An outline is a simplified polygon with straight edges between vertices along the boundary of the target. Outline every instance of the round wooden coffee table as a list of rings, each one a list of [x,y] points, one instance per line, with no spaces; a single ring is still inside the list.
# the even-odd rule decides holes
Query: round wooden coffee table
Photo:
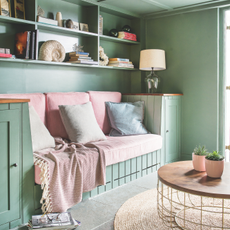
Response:
[[[230,229],[230,163],[225,163],[224,170],[222,177],[217,179],[214,179],[207,176],[206,172],[198,172],[193,169],[192,161],[181,161],[168,164],[161,167],[158,171],[158,213],[166,225],[171,228],[188,229],[192,230],[197,229]]]

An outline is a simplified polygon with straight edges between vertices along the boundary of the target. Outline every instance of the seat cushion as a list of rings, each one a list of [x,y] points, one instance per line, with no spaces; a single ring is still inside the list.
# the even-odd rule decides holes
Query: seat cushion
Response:
[[[92,103],[92,104],[97,122],[98,122],[99,126],[105,134],[109,134],[111,128],[110,125],[108,117],[106,111],[105,102],[121,102],[121,93],[119,92],[115,92],[97,91],[91,91],[87,92],[89,93],[90,100]]]
[[[45,117],[45,98],[44,94],[40,93],[28,93],[26,94],[0,94],[0,98],[8,98],[25,99],[30,99],[29,105],[34,107],[35,110],[44,124],[46,124]]]
[[[108,136],[106,141],[96,142],[93,143],[96,145],[105,153],[106,165],[106,166],[110,165],[130,159],[135,157],[155,151],[161,149],[162,145],[162,138],[160,135],[150,134],[145,134],[145,135],[123,136],[116,137]]]
[[[62,122],[61,117],[59,111],[59,105],[70,105],[83,104],[89,101],[89,97],[88,93],[82,92],[72,92],[64,93],[60,92],[56,93],[47,93],[46,96],[46,101],[47,109],[46,107],[47,115],[47,125],[48,129],[53,137],[60,137],[68,139],[68,136],[64,126]]]

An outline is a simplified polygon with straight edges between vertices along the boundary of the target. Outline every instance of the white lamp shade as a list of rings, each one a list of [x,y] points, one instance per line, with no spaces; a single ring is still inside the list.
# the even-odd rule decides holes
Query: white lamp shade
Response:
[[[165,52],[164,50],[156,49],[145,49],[147,50],[142,50],[140,53],[140,63],[139,68],[140,70],[144,70],[148,71],[153,69],[154,71],[161,70],[165,70],[166,68],[165,56]]]

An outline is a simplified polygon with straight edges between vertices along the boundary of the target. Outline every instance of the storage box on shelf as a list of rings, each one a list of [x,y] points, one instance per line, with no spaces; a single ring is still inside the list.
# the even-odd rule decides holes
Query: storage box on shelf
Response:
[[[29,1],[25,1],[25,6],[26,20],[9,17],[0,16],[0,22],[2,25],[0,32],[3,32],[0,41],[0,46],[10,48],[12,54],[14,54],[15,41],[14,40],[16,33],[24,31],[39,30],[38,47],[41,47],[42,42],[53,39],[61,42],[67,52],[71,52],[73,44],[77,43],[84,46],[84,51],[89,52],[95,62],[99,60],[99,53],[98,55],[99,46],[102,46],[109,57],[120,57],[129,58],[133,63],[136,69],[138,66],[138,60],[140,49],[140,18],[110,10],[100,6],[96,3],[92,3],[76,0],[36,0],[31,0]],[[37,7],[40,6],[46,14],[42,15],[46,18],[56,19],[56,13],[61,11],[62,19],[65,20],[70,19],[76,22],[88,24],[89,32],[51,25],[37,22]],[[128,25],[132,28],[132,32],[136,34],[138,40],[137,42],[108,36],[108,31],[113,28],[120,30],[124,25]],[[18,62],[25,63],[29,62],[35,64],[44,64],[42,61],[22,60],[5,60],[13,63]],[[51,63],[55,65],[89,67],[82,64]],[[100,14],[103,18],[103,34],[100,34],[99,29],[99,18]],[[125,69],[129,70],[129,68],[120,68]],[[100,68],[108,68],[104,67],[100,66]],[[93,68],[98,67],[94,65]],[[115,67],[115,69],[121,69],[116,67]],[[111,67],[107,69],[112,69]]]

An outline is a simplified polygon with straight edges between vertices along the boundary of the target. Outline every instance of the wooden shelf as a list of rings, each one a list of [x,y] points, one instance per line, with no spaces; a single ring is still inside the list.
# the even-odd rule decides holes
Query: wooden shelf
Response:
[[[4,58],[0,58],[0,62],[6,62],[13,63],[11,62],[20,63],[29,64],[52,65],[64,66],[75,67],[93,68],[111,69],[117,70],[121,70],[136,71],[140,69],[132,68],[115,67],[107,66],[94,65],[82,64],[71,63],[61,62],[51,62],[39,60],[23,59]]]
[[[38,22],[36,22],[37,28],[43,30],[48,30],[50,32],[54,32],[63,33],[67,35],[67,34],[71,34],[84,37],[97,37],[98,35],[98,34],[90,32],[86,32],[84,31],[71,29],[57,26],[53,25],[46,24]]]
[[[114,42],[123,43],[135,45],[139,45],[141,43],[139,42],[125,39],[122,39],[114,37],[103,35],[99,35],[102,40],[104,40]]]
[[[13,17],[9,17],[3,16],[0,15],[0,22],[14,24],[22,24],[35,25],[36,23],[37,22],[22,19],[18,19]]]

